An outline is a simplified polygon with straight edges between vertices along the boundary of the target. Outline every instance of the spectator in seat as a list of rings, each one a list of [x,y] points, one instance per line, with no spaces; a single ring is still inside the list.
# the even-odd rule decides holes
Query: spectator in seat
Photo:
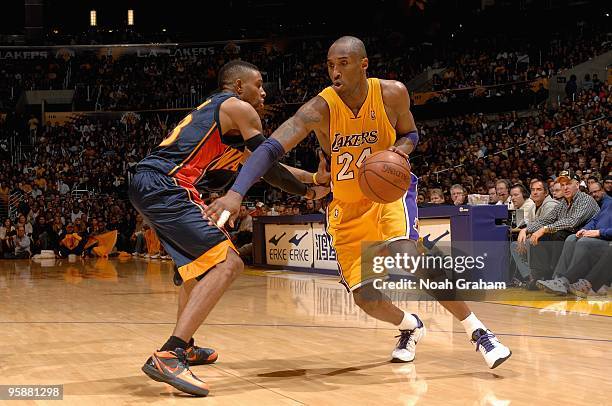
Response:
[[[6,253],[5,258],[16,259],[27,259],[31,257],[31,241],[30,237],[25,234],[25,229],[22,225],[18,225],[16,229],[16,235],[12,236],[11,241],[11,247],[13,248],[13,252]]]
[[[571,171],[561,171],[557,179],[563,188],[564,197],[558,205],[548,215],[533,222],[520,231],[517,241],[522,245],[530,235],[530,250],[529,254],[531,274],[528,289],[535,289],[537,280],[546,280],[550,278],[560,256],[563,247],[561,243],[570,235],[576,232],[598,213],[599,209],[596,202],[591,196],[579,191],[579,177]]]
[[[26,235],[31,236],[33,229],[32,224],[30,224],[27,220],[25,215],[21,214],[18,218],[18,222],[17,226],[21,226],[24,227],[24,228]]]
[[[40,215],[36,218],[36,222],[33,228],[32,238],[33,242],[33,247],[32,251],[35,255],[39,253],[43,250],[51,249],[52,232],[51,228],[49,224],[47,224],[46,219],[44,215]]]
[[[515,218],[514,222],[513,227],[518,227],[525,223],[525,209],[529,209],[530,205],[533,205],[532,201],[529,200],[529,193],[525,187],[521,184],[514,184],[510,190],[510,196],[513,207],[515,211]]]
[[[514,209],[517,210],[522,209],[527,202],[530,196],[526,188],[521,184],[514,184],[510,190],[510,196]]]
[[[421,193],[420,192],[417,196],[417,204],[419,207],[422,206],[425,202],[425,195]]]
[[[451,198],[455,206],[458,206],[467,204],[467,192],[465,188],[461,185],[459,184],[455,184],[451,186],[450,191]]]
[[[518,224],[518,228],[524,229],[534,221],[547,215],[557,206],[558,202],[549,195],[548,188],[545,182],[541,180],[535,179],[530,183],[531,193],[530,197],[521,208],[524,210],[524,221]],[[511,253],[517,267],[518,272],[517,279],[524,280],[530,275],[529,262],[529,239],[526,239],[524,243],[520,245],[517,241],[511,242]],[[527,203],[531,201],[531,205]]]
[[[539,179],[531,180],[530,188],[531,192],[529,200],[534,203],[525,209],[525,224],[527,225],[537,219],[545,216],[555,208],[559,202],[551,197],[547,186],[545,182]]]
[[[65,231],[60,237],[59,250],[59,255],[61,258],[65,258],[72,254],[77,255],[81,255],[83,251],[83,247],[85,243],[85,239],[75,231],[75,227],[73,223],[67,223]]]
[[[71,221],[73,224],[78,217],[80,219],[83,213],[80,211],[79,207],[75,204],[70,215],[71,215]]]
[[[438,188],[435,188],[430,190],[430,202],[428,202],[432,205],[441,205],[445,203],[444,195],[442,189]]]
[[[303,214],[317,214],[318,212],[316,208],[315,201],[308,199],[306,202],[305,209]]]
[[[588,189],[589,189],[589,193],[596,201],[600,207],[601,208],[604,202],[612,198],[605,193],[603,188],[601,184],[598,182],[592,182],[594,183],[590,183]]]
[[[495,186],[492,186],[488,188],[489,200],[489,204],[495,205],[498,201],[499,200]]]
[[[51,226],[50,244],[50,248],[57,252],[59,251],[59,245],[60,239],[64,232],[64,226],[60,217],[62,216],[56,215],[53,222]]]
[[[4,220],[2,227],[0,227],[0,253],[7,253],[13,251],[12,238],[16,233],[15,227],[12,224],[11,220],[8,218]]]
[[[604,190],[609,197],[612,197],[612,175],[609,175],[605,177],[604,182]]]
[[[507,205],[509,209],[512,209],[512,203],[509,192],[510,192],[511,184],[507,179],[499,179],[495,185],[498,200],[496,204],[499,205],[503,204]]]
[[[559,181],[558,180],[553,183],[552,192],[552,198],[558,201],[561,201],[564,197],[563,189]]]
[[[580,230],[575,234],[569,236],[565,241],[561,256],[556,266],[554,274],[555,278],[550,280],[538,281],[537,286],[541,289],[555,294],[564,295],[571,291],[587,292],[592,286],[587,287],[585,278],[594,267],[598,261],[605,257],[612,248],[612,198],[605,196],[602,200],[601,210]]]
[[[137,213],[136,219],[136,223],[134,231],[131,236],[130,240],[134,245],[134,250],[132,254],[134,256],[143,256],[145,252],[146,248],[146,242],[144,236],[143,219],[141,215]]]

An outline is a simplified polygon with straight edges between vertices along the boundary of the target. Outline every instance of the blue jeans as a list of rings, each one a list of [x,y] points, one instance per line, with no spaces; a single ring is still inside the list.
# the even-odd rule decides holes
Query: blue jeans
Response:
[[[515,241],[511,243],[511,254],[517,266],[519,272],[523,278],[527,278],[530,274],[529,261],[529,240],[525,240],[526,252],[520,254],[517,250],[518,246],[518,242]]]

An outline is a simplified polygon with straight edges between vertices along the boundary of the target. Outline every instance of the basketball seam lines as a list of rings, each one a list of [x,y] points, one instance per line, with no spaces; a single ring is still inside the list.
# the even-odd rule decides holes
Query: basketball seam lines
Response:
[[[367,171],[364,170],[363,175],[364,173],[364,177],[365,183],[373,194],[381,201],[383,202],[387,202],[387,199],[383,199],[379,194],[375,192],[373,188],[370,186],[368,180],[367,182],[367,177],[365,177],[365,175]],[[368,171],[377,175],[378,176],[375,171]],[[387,181],[384,179],[383,179],[383,180]]]
[[[404,190],[380,175],[376,172],[372,170],[367,170],[369,171],[364,171],[364,175],[367,172],[371,172],[382,180],[394,187],[400,190],[405,192]],[[367,177],[366,180],[367,182]],[[369,184],[368,185],[369,187]]]

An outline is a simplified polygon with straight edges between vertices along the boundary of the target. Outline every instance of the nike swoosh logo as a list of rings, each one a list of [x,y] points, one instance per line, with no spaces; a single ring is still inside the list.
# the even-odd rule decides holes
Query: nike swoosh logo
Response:
[[[429,239],[430,234],[426,235],[423,239],[423,244],[426,248],[430,250],[445,236],[450,234],[449,230],[446,230],[443,234],[437,237],[433,240]]]
[[[289,241],[291,243],[296,246],[298,246],[303,238],[309,233],[307,232],[305,232],[299,239],[297,236],[297,234],[292,237]]]
[[[276,235],[273,236],[269,241],[269,242],[275,246],[277,246],[280,241],[286,234],[286,232],[284,232],[280,237],[276,238]]]

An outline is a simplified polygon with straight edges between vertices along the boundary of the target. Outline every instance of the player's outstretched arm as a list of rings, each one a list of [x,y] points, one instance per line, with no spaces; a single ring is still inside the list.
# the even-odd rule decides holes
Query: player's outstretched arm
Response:
[[[211,223],[217,223],[224,212],[228,212],[231,225],[238,214],[242,199],[252,185],[258,181],[285,153],[293,148],[306,137],[309,133],[320,129],[327,106],[324,100],[317,96],[301,107],[295,115],[286,121],[273,133],[271,137],[259,146],[252,154],[243,167],[233,185],[226,195],[216,200],[205,208],[205,214],[209,219]],[[320,197],[327,192],[324,188],[314,187],[315,199]]]

